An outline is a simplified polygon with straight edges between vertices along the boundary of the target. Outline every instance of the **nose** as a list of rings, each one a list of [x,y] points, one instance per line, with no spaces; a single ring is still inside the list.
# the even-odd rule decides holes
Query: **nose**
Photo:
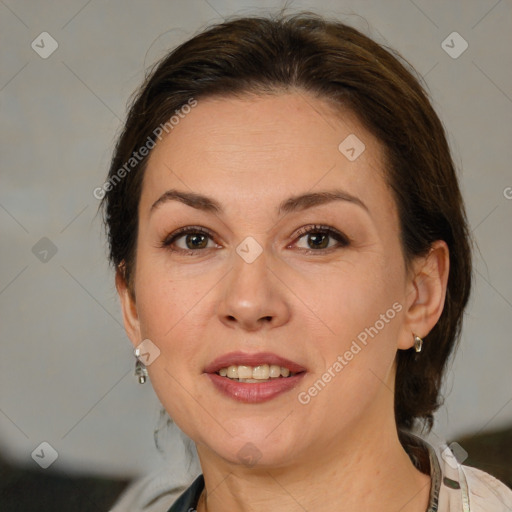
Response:
[[[220,321],[230,328],[237,328],[247,331],[256,331],[282,326],[290,320],[290,304],[287,289],[268,265],[269,261],[265,250],[264,251],[250,264],[236,254],[234,256],[233,268],[224,282],[217,308],[217,313]]]

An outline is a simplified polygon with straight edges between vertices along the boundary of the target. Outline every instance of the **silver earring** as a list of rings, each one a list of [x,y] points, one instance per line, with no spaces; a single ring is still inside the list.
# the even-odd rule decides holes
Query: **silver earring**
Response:
[[[420,352],[421,352],[422,348],[423,342],[422,338],[413,333],[414,343],[414,348],[417,353]]]
[[[135,348],[134,353],[136,358],[135,369],[135,375],[138,379],[139,384],[144,384],[146,381],[148,377],[148,373],[145,365],[140,361],[139,357],[141,354],[141,352],[139,348]]]

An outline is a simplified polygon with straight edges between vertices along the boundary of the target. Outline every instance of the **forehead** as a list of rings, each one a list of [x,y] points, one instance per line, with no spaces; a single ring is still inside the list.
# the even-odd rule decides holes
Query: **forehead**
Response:
[[[169,187],[215,196],[220,203],[250,207],[254,198],[276,203],[291,195],[331,188],[343,188],[353,195],[362,196],[385,212],[389,212],[391,195],[385,182],[383,150],[378,140],[365,129],[351,111],[339,108],[335,110],[332,104],[303,92],[293,92],[266,96],[216,97],[201,99],[154,148],[148,161],[140,205],[145,208]]]

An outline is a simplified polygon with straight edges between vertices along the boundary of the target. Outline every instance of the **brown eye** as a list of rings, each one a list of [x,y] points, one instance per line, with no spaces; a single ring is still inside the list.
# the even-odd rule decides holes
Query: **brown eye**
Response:
[[[169,235],[159,246],[175,252],[180,252],[188,254],[196,253],[202,250],[218,247],[214,242],[212,234],[203,228],[191,226],[182,228]]]
[[[186,234],[185,237],[185,244],[187,248],[192,250],[195,249],[201,249],[206,248],[209,240],[207,236],[202,234]]]
[[[341,248],[350,244],[348,238],[338,231],[326,226],[314,226],[308,226],[300,230],[298,234],[299,242],[296,244],[298,248],[313,251],[319,251],[329,249]],[[301,246],[300,242],[302,238],[304,241]]]
[[[314,249],[324,249],[328,247],[329,243],[329,235],[322,233],[311,233],[307,235],[307,242],[309,246]]]

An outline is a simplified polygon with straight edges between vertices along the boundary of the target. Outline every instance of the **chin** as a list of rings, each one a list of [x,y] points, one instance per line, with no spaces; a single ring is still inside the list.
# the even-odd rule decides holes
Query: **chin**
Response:
[[[296,457],[297,453],[297,443],[289,439],[285,441],[279,440],[269,440],[268,435],[269,429],[265,434],[259,435],[246,435],[225,439],[221,442],[207,443],[211,450],[229,463],[250,468],[270,468],[283,467],[291,464]]]

